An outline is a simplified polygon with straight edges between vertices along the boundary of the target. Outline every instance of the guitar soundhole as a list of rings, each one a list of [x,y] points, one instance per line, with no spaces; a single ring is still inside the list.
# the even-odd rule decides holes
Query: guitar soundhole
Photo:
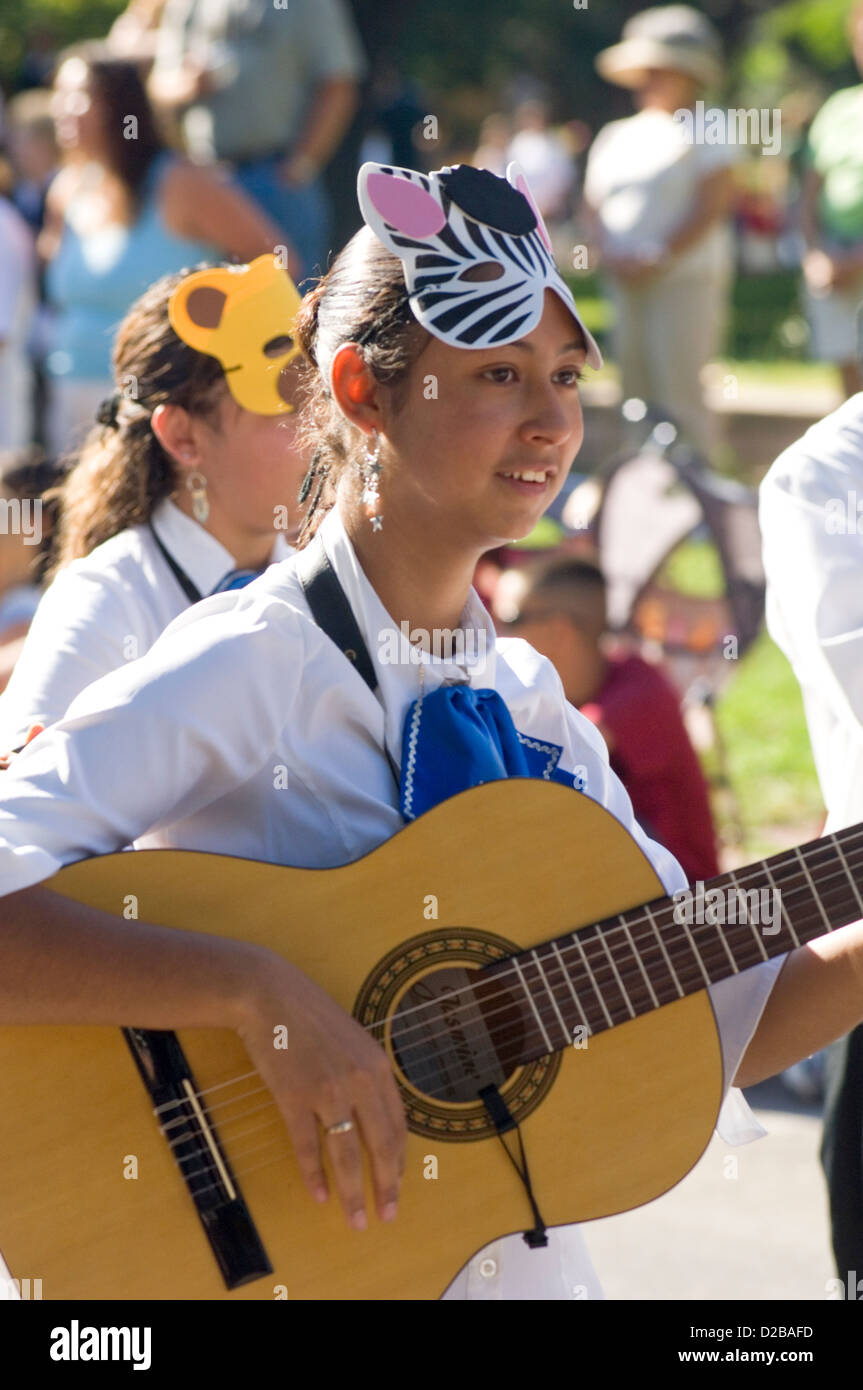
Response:
[[[496,1085],[511,1113],[520,1123],[544,1100],[560,1068],[560,1054],[520,1061],[526,1037],[530,1038],[531,1020],[522,1013],[524,1005],[499,978],[516,945],[486,930],[451,925],[409,938],[376,963],[364,982],[355,1001],[354,1015],[362,1025],[375,1031],[390,1051],[411,1132],[451,1142],[470,1142],[496,1137],[496,1128],[478,1092],[487,1085]]]
[[[424,975],[405,993],[391,1022],[391,1038],[394,1055],[406,1079],[418,1090],[437,1102],[462,1103],[476,1101],[479,1091],[490,1083],[502,1088],[522,1047],[524,1031],[516,999],[492,979],[478,981],[477,972],[463,967],[447,967]]]

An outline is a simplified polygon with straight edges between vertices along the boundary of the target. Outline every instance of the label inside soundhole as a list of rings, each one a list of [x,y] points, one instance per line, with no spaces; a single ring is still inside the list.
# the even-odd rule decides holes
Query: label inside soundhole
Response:
[[[391,1041],[397,1062],[410,1084],[434,1101],[462,1103],[476,1102],[479,1090],[492,1083],[500,1088],[516,1066],[524,1040],[522,1019],[515,999],[494,976],[482,978],[478,971],[454,966],[426,973],[403,996],[391,1021]]]

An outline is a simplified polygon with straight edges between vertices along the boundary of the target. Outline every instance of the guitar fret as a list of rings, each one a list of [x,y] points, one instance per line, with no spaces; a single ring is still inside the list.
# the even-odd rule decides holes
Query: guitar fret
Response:
[[[850,884],[862,919],[863,917],[863,903],[855,881],[850,871],[839,839],[835,832],[829,836],[833,843],[837,854]]]
[[[649,993],[653,1004],[654,1008],[660,1007],[659,1001],[654,989],[648,973],[642,961],[640,953],[637,949],[624,914],[619,914],[619,920],[624,930],[628,940],[634,957],[644,978]]]
[[[540,1031],[550,1053],[554,1050],[550,1039],[547,1033],[541,1017],[538,1011],[531,991],[524,977],[516,956],[512,956],[511,960],[527,997],[537,1022]]]
[[[729,946],[726,935],[722,928],[722,923],[712,919],[708,923],[705,918],[705,925],[713,927],[731,965],[734,974],[740,974],[739,967],[732,951]]]
[[[588,1036],[592,1035],[593,1029],[582,1007],[579,996],[571,980],[569,971],[557,946],[556,942],[551,941],[551,947],[557,957],[567,985],[571,994],[576,1007],[582,1019],[583,1025],[587,1030]]]
[[[630,999],[625,989],[616,964],[606,942],[604,933],[597,932],[598,937],[607,956],[622,996],[632,1018],[636,1017],[636,1011],[633,1007]]]
[[[676,925],[681,925],[683,928],[706,985],[708,987],[713,983],[704,966],[701,956],[690,931],[688,925],[684,920],[678,923],[672,913],[672,919]]]
[[[648,904],[644,904],[644,911],[649,921],[669,970],[670,974],[678,993],[679,997],[684,997],[684,992],[662,940],[653,914]]]
[[[528,976],[516,967],[533,1009],[539,1034],[552,1051],[547,1011],[530,970],[536,967],[559,1028],[569,1043],[574,1019],[579,1019],[590,1035],[629,1021],[771,959],[850,919],[855,911],[863,921],[863,883],[858,887],[853,871],[858,857],[850,831],[791,848],[743,871],[728,871],[710,882],[714,896],[726,895],[725,913],[710,910],[677,920],[673,896],[652,900],[535,947],[520,958]],[[817,915],[802,898],[808,890],[817,905]],[[560,969],[566,988],[561,990],[551,971]],[[863,824],[853,834],[863,839]],[[697,891],[699,909],[704,893]]]
[[[829,932],[833,930],[832,925],[823,908],[820,897],[813,883],[809,869],[799,847],[794,846],[794,851],[802,867],[811,891],[813,897],[820,912],[827,931]]]
[[[768,953],[755,925],[750,918],[747,905],[745,909],[745,921],[750,928],[757,946],[764,961],[769,959]],[[741,907],[747,902],[745,891],[741,888],[733,871],[728,871],[728,878],[738,892],[738,903]],[[740,920],[738,914],[738,925]]]
[[[570,1041],[570,1032],[558,1006],[556,998],[549,984],[541,962],[537,954],[537,950],[533,949],[531,952],[535,962],[546,991],[551,999],[552,1005],[559,1022],[560,1027],[567,1046]]]
[[[800,947],[801,943],[795,930],[784,904],[781,891],[776,884],[775,880],[767,862],[765,860],[764,867],[772,889],[776,891],[779,899],[781,915],[785,922],[788,931],[796,947]],[[861,916],[863,916],[863,904],[861,904]]]
[[[605,1002],[604,998],[598,986],[589,962],[579,937],[580,933],[576,932],[572,934],[573,941],[580,952],[592,986],[605,1016],[608,1027],[611,1028],[614,1024]]]

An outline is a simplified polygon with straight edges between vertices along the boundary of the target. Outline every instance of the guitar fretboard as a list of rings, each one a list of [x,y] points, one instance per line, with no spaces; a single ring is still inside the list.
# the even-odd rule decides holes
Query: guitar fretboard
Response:
[[[524,1061],[571,1046],[574,1037],[591,1035],[623,1023],[793,949],[863,916],[863,897],[856,881],[863,880],[863,825],[858,825],[689,888],[687,898],[664,896],[519,954],[483,973],[502,983],[520,1000],[524,1034],[518,1057]]]

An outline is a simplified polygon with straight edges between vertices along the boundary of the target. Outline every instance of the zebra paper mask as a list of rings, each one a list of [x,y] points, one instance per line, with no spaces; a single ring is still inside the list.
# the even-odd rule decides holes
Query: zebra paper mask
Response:
[[[481,349],[509,343],[530,333],[542,318],[544,291],[551,288],[570,311],[584,335],[589,366],[602,366],[600,350],[580,319],[573,296],[554,263],[548,234],[521,168],[511,162],[505,179],[465,164],[428,173],[365,162],[358,174],[358,199],[365,222],[384,245],[402,261],[410,305],[415,317],[429,332],[452,347]]]

